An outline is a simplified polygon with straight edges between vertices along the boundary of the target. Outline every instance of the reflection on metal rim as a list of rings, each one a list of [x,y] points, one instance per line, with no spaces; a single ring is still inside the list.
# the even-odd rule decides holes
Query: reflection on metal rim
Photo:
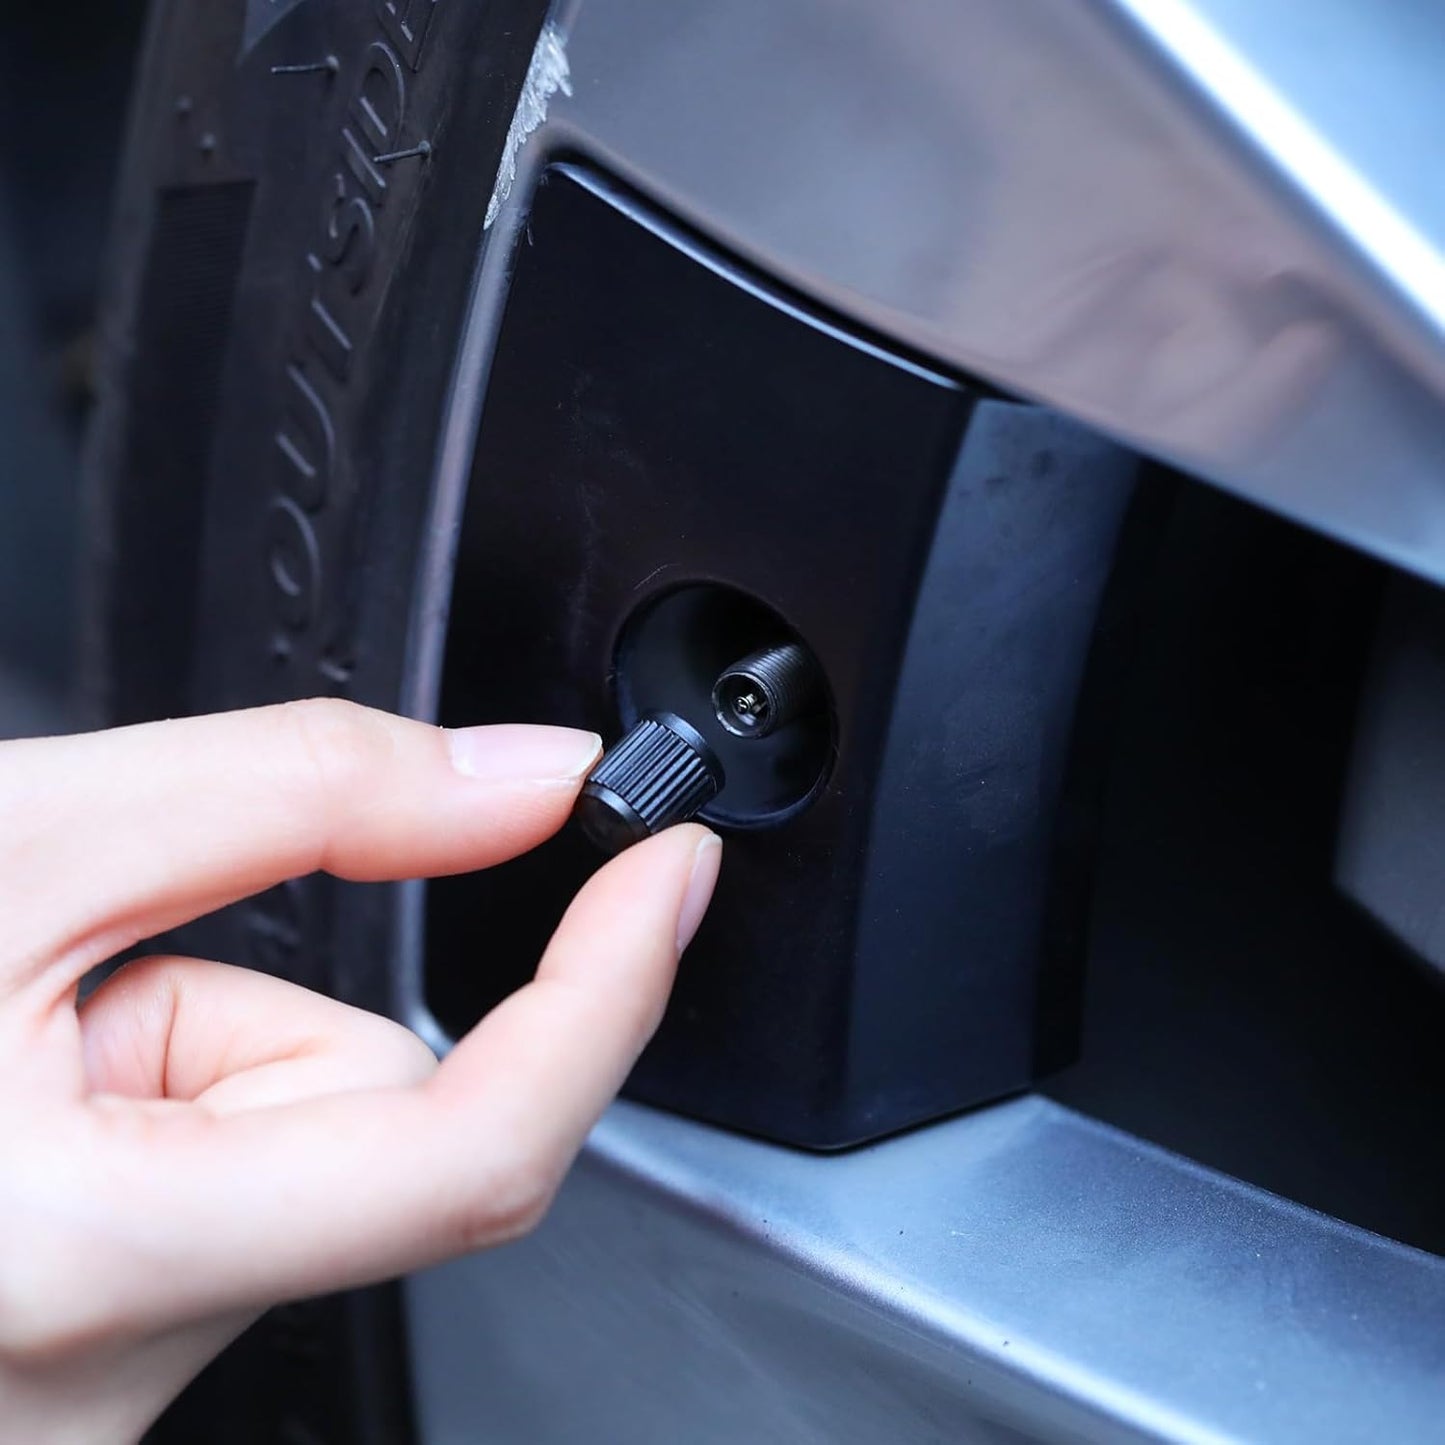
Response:
[[[786,1440],[791,1445],[920,1445],[931,1441],[1112,1440],[1421,1441],[1435,1437],[1445,1404],[1445,1263],[1225,1179],[1039,1098],[1026,1098],[837,1157],[806,1156],[624,1104],[613,1109],[541,1231],[524,1243],[429,1272],[408,1285],[414,1374],[424,1440],[566,1441],[605,1438],[703,1445]]]
[[[533,168],[552,146],[578,145],[719,240],[839,312],[927,355],[1066,410],[1146,450],[1402,566],[1445,581],[1445,258],[1445,195],[1434,181],[1445,146],[1445,95],[1428,60],[1445,52],[1445,10],[1377,0],[1323,0],[1307,8],[1257,0],[889,0],[740,0],[704,5],[658,0],[586,0],[565,17],[574,90],[529,147]]]

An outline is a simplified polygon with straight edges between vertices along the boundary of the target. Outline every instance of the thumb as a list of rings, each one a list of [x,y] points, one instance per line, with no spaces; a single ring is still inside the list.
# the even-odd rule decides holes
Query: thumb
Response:
[[[151,1119],[140,1149],[133,1127],[105,1140],[103,1167],[108,1183],[102,1228],[113,1256],[118,1229],[128,1241],[107,1269],[48,1292],[159,1325],[374,1281],[524,1233],[540,1218],[586,1135],[622,1083],[661,1017],[681,951],[699,922],[717,876],[720,842],[701,827],[685,825],[632,848],[599,871],[574,900],[546,952],[536,978],[487,1016],[423,1084],[330,1094],[287,1105],[222,1115],[170,1106]]]

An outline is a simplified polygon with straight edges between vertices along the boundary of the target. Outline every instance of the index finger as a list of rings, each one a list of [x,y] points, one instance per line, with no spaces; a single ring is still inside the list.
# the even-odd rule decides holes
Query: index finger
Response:
[[[68,980],[126,945],[278,883],[320,868],[357,881],[429,876],[484,867],[533,847],[560,827],[601,744],[594,734],[560,728],[508,726],[451,731],[335,700],[316,701],[0,746],[0,878],[7,895],[7,947],[22,977],[63,958]]]

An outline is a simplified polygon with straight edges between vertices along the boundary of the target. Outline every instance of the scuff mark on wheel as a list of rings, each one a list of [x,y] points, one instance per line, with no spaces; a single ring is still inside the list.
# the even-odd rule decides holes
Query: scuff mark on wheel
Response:
[[[484,221],[484,230],[492,225],[509,195],[516,177],[518,157],[528,138],[545,120],[552,96],[558,92],[570,97],[572,90],[564,37],[556,26],[549,24],[541,30],[507,135],[498,172]]]

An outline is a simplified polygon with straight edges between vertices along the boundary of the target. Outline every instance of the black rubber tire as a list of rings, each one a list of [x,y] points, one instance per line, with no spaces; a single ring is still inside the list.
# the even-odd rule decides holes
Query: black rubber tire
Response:
[[[222,6],[155,0],[143,46],[118,197],[90,453],[90,555],[85,671],[94,722],[114,724],[328,693],[395,708],[401,695],[409,601],[423,546],[433,451],[502,147],[546,7],[542,0],[268,0]],[[399,1292],[391,1287],[276,1310],[212,1367],[153,1432],[156,1441],[397,1445],[412,1437]],[[201,922],[167,945],[265,969],[370,1008],[388,1007],[389,890],[349,888],[311,877]]]

